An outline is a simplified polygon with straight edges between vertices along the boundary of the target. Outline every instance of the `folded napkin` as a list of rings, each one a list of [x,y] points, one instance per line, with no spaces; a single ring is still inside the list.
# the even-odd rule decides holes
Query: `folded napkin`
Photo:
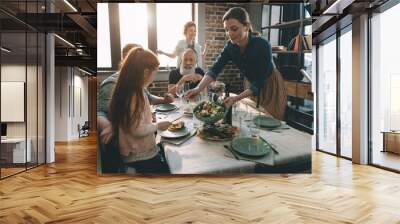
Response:
[[[272,150],[267,154],[265,156],[259,157],[252,157],[243,155],[239,153],[234,150],[229,146],[229,150],[234,156],[240,160],[244,160],[253,162],[270,166],[273,166],[274,164],[274,160],[275,152],[272,151]]]

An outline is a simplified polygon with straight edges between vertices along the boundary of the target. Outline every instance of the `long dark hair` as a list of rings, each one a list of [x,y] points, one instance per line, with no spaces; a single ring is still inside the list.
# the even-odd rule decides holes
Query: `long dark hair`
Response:
[[[119,77],[117,83],[113,92],[111,101],[109,105],[110,117],[109,117],[112,124],[113,130],[117,133],[119,127],[126,131],[132,126],[137,127],[141,119],[141,115],[145,108],[145,100],[143,92],[145,82],[144,77],[144,73],[145,69],[152,71],[156,69],[159,65],[159,61],[157,57],[153,52],[144,49],[140,47],[137,47],[130,50],[128,54],[124,59],[119,70]]]
[[[249,33],[259,36],[261,34],[258,32],[253,30],[253,29],[248,12],[243,8],[241,7],[232,7],[234,8],[230,8],[224,15],[222,19],[222,23],[223,22],[229,19],[235,19],[239,21],[240,23],[249,27]]]

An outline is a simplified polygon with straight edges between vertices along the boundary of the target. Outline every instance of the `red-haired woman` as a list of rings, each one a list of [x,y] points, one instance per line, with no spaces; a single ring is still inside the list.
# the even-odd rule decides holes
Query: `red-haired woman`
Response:
[[[133,167],[140,173],[165,173],[169,172],[163,151],[156,143],[154,134],[157,129],[164,130],[168,128],[171,122],[162,122],[155,124],[152,123],[152,115],[149,101],[145,94],[145,88],[152,83],[158,70],[159,65],[159,61],[156,55],[150,51],[139,47],[131,49],[123,61],[120,68],[118,80],[114,90],[110,104],[110,120],[113,128],[113,132],[117,133],[120,153],[123,161],[125,165]]]

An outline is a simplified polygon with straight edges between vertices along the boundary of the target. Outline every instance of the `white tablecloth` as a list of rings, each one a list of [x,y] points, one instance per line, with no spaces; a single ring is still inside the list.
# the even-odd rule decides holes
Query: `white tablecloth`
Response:
[[[237,160],[233,157],[232,153],[223,146],[230,145],[230,141],[221,142],[204,140],[197,136],[194,136],[180,146],[168,144],[164,144],[164,148],[168,163],[173,174],[207,174],[230,173],[253,173],[255,168],[256,163],[251,161]],[[278,133],[265,130],[260,130],[260,136],[264,137],[269,142],[275,147],[279,154],[269,153],[270,158],[265,158],[270,161],[270,166],[285,165],[305,160],[311,160],[311,135],[291,128],[287,130],[282,130]],[[167,120],[171,121],[181,117],[185,124],[190,127],[192,123],[192,117],[181,116],[184,114],[175,112],[170,115],[160,115],[159,120]],[[239,106],[243,108],[247,100],[242,100]],[[244,124],[241,131],[248,132],[247,128]],[[250,108],[250,113],[255,113],[256,109]],[[239,126],[234,121],[234,126]]]

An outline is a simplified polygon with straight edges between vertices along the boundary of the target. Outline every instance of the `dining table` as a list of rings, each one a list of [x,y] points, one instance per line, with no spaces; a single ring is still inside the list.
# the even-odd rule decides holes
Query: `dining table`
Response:
[[[198,129],[202,124],[191,115],[186,113],[188,105],[182,101],[174,102],[177,108],[176,110],[169,112],[156,113],[157,121],[183,121],[190,132],[189,136],[182,139],[165,139],[157,135],[157,141],[162,143],[167,161],[172,174],[213,174],[246,173],[281,172],[292,173],[290,167],[296,167],[296,164],[308,164],[306,170],[302,169],[299,171],[306,172],[310,172],[311,166],[311,135],[294,128],[281,121],[283,128],[277,129],[259,129],[259,137],[267,141],[273,149],[267,155],[260,158],[248,158],[239,154],[234,152],[231,147],[231,140],[225,141],[221,141],[209,140],[202,138],[198,135]],[[269,113],[262,108],[257,108],[255,103],[252,99],[245,98],[236,103],[236,110],[246,111],[250,117],[261,114],[264,116],[272,117]],[[240,122],[234,118],[231,125],[240,127],[240,136],[246,136],[250,135],[251,119],[244,120]],[[289,167],[289,169],[282,171],[281,167]],[[233,112],[232,117],[239,116]]]

